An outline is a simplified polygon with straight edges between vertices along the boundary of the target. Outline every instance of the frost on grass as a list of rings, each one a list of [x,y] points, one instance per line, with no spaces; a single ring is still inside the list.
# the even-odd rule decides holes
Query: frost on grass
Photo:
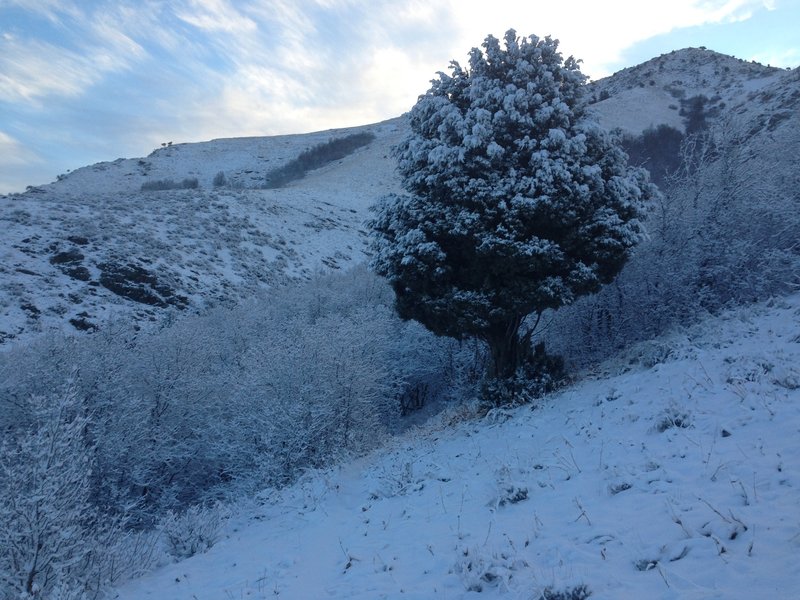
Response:
[[[483,414],[433,422],[391,442],[390,448],[315,474],[309,469],[298,484],[269,492],[253,511],[236,517],[240,526],[225,542],[122,588],[121,597],[140,600],[168,588],[177,600],[204,596],[275,594],[288,597],[323,597],[332,589],[350,598],[401,597],[553,597],[644,598],[670,596],[698,600],[710,597],[755,597],[765,588],[787,597],[799,584],[793,558],[799,532],[796,516],[800,475],[795,439],[800,420],[798,391],[773,382],[774,374],[799,362],[800,344],[790,341],[798,321],[796,296],[784,307],[754,307],[740,314],[728,313],[663,342],[672,349],[671,357],[649,370],[639,366],[614,377],[588,377],[541,401],[537,408],[504,409],[502,419]],[[771,363],[771,372],[737,386],[726,381],[732,355],[743,365]],[[661,434],[653,427],[661,421],[667,427]]]
[[[656,419],[654,426],[654,430],[660,433],[664,432],[671,428],[684,429],[688,428],[692,426],[692,418],[690,413],[676,405],[671,405],[662,412]]]

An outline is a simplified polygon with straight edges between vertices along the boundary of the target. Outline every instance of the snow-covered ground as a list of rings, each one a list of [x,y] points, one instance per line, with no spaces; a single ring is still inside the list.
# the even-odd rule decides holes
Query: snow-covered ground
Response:
[[[475,418],[466,408],[453,408],[437,421],[395,439],[390,447],[326,472],[308,474],[296,484],[238,509],[213,549],[116,588],[109,596],[121,599],[382,598],[542,597],[546,588],[558,591],[585,584],[595,598],[800,598],[800,443],[800,296],[766,306],[738,310],[681,333],[641,345],[537,405]],[[274,138],[251,138],[171,145],[141,159],[120,159],[87,167],[27,193],[0,197],[0,349],[55,329],[94,329],[116,319],[144,323],[185,302],[189,311],[250,298],[259,288],[306,277],[318,268],[345,268],[365,260],[367,206],[399,187],[390,148],[403,138],[405,123],[400,119],[367,127]],[[699,93],[709,96],[709,118],[730,120],[730,139],[748,152],[747,163],[773,190],[752,199],[793,207],[798,186],[797,123],[800,71],[782,72],[697,49],[663,56],[594,84],[598,101],[591,106],[605,126],[636,132],[660,123],[682,126],[681,101]],[[278,190],[257,189],[266,171],[333,137],[370,130],[377,138],[369,145]],[[151,305],[122,296],[102,283],[104,275],[132,264],[144,272],[131,272],[170,306]],[[199,179],[199,189],[141,192],[143,182]],[[211,181],[220,170],[234,186],[214,189]]]
[[[638,347],[534,407],[495,411],[479,419],[453,409],[440,421],[411,432],[375,454],[326,472],[311,473],[288,489],[264,493],[260,502],[232,517],[221,540],[207,552],[168,566],[116,589],[110,596],[124,600],[162,599],[189,600],[292,598],[461,598],[474,597],[541,598],[546,587],[556,592],[585,584],[594,598],[737,599],[800,597],[800,443],[800,295],[734,311],[690,329]],[[647,369],[655,355],[668,357]]]
[[[591,109],[603,126],[610,130],[619,128],[627,133],[636,135],[648,128],[664,124],[682,131],[684,127],[684,115],[681,102],[697,96],[704,96],[709,104],[706,108],[708,117],[719,116],[727,111],[739,112],[754,108],[747,106],[752,94],[780,82],[787,73],[783,70],[739,59],[702,48],[687,48],[659,56],[643,63],[623,70],[590,85],[591,94],[599,101],[591,105]]]
[[[400,189],[391,150],[404,133],[402,118],[373,125],[301,135],[228,139],[165,147],[142,159],[120,159],[79,169],[55,182],[23,194],[0,197],[0,282],[0,344],[28,339],[54,329],[93,330],[116,318],[141,323],[159,320],[166,305],[195,311],[219,303],[234,303],[252,296],[255,291],[289,281],[308,278],[313,272],[350,267],[365,260],[367,209],[384,195]],[[260,189],[267,170],[283,165],[305,150],[338,137],[367,132],[374,134],[374,141],[280,189]],[[131,281],[137,274],[124,271],[130,264],[139,269],[146,301],[133,301],[107,282],[118,272]],[[200,188],[142,192],[142,183],[171,179],[176,182],[195,177]],[[213,187],[212,180],[221,170],[233,187]]]

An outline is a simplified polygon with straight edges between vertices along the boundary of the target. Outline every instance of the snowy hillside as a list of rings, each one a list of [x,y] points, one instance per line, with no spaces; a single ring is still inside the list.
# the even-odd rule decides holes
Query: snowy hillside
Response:
[[[531,407],[493,412],[477,420],[452,411],[441,421],[400,438],[387,450],[327,472],[312,473],[288,489],[264,494],[258,504],[229,521],[219,542],[208,551],[120,587],[110,596],[122,600],[162,599],[193,600],[291,598],[557,598],[556,592],[587,588],[593,598],[738,599],[794,597],[800,590],[796,559],[800,546],[800,445],[800,295],[766,305],[736,310],[660,341],[670,358],[648,369],[627,367],[649,351],[642,345],[604,369],[629,371],[621,376],[589,378]]]
[[[589,85],[587,102],[606,128],[622,130],[632,164],[650,167],[664,194],[645,195],[643,237],[612,283],[536,320],[535,354],[561,355],[571,384],[529,406],[502,410],[484,376],[490,355],[479,340],[444,339],[397,315],[390,286],[366,268],[369,206],[400,188],[391,149],[407,135],[406,117],[362,127],[300,135],[165,144],[149,156],[91,165],[0,202],[0,597],[94,597],[193,600],[284,598],[435,598],[500,597],[555,600],[594,598],[789,598],[800,593],[796,557],[800,547],[800,139],[800,70],[777,70],[696,48],[671,53]],[[330,146],[355,137],[362,141],[338,155]],[[299,178],[274,173],[300,164]],[[319,164],[303,160],[327,147]]]
[[[143,322],[160,319],[159,312],[168,307],[195,309],[248,298],[259,288],[307,276],[319,269],[336,269],[364,261],[364,222],[368,206],[398,185],[389,151],[401,134],[401,119],[371,126],[292,136],[228,139],[196,144],[174,144],[141,159],[121,159],[80,169],[53,183],[22,194],[0,197],[0,216],[4,232],[0,246],[0,280],[0,344],[54,328],[93,330],[111,318],[131,318]],[[305,149],[364,130],[375,135],[373,142],[281,189],[252,189],[263,184],[267,170],[286,164]],[[141,191],[146,182],[198,178],[198,189]],[[231,185],[214,188],[211,181],[221,170]]]
[[[27,193],[0,196],[0,282],[0,347],[55,329],[70,332],[95,330],[114,318],[144,323],[162,320],[165,309],[194,311],[218,304],[231,304],[251,296],[255,290],[307,276],[317,270],[337,269],[362,262],[365,255],[364,223],[368,206],[400,186],[389,149],[403,137],[406,123],[400,118],[375,125],[303,135],[225,139],[193,144],[170,143],[141,159],[119,159],[78,169],[51,184],[31,188]],[[653,125],[664,124],[683,130],[688,100],[700,96],[707,98],[700,107],[708,123],[718,124],[732,142],[752,150],[754,172],[763,173],[766,164],[771,174],[770,188],[783,198],[796,194],[800,138],[800,72],[771,68],[700,49],[685,49],[652,60],[589,85],[591,108],[604,126],[636,134]],[[334,138],[370,131],[376,137],[370,144],[279,189],[262,189],[267,171],[286,164],[304,151]],[[198,188],[142,192],[142,185],[196,179]],[[222,171],[226,185],[214,188],[214,179]]]
[[[720,115],[733,106],[752,100],[748,95],[780,80],[787,74],[784,70],[738,59],[702,48],[690,48],[663,55],[636,66],[625,69],[609,77],[590,84],[591,94],[594,100],[593,109],[603,125],[609,129],[619,128],[630,133],[637,134],[649,127],[665,124],[683,130],[682,102],[697,96],[706,96],[710,105],[708,109],[713,115]]]

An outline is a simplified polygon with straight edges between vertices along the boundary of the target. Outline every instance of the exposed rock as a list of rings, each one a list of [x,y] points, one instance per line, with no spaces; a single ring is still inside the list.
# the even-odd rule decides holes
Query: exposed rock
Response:
[[[176,294],[169,286],[159,281],[157,275],[136,264],[130,263],[123,265],[112,263],[104,263],[97,266],[102,270],[99,281],[101,285],[110,291],[122,297],[132,301],[162,308],[173,306],[184,309],[188,304],[188,298]]]
[[[84,255],[77,249],[74,248],[69,250],[56,253],[49,260],[50,263],[54,265],[62,265],[79,263],[84,259]]]
[[[77,330],[82,331],[97,331],[99,326],[87,320],[88,314],[84,312],[79,314],[74,318],[69,319],[69,321]]]

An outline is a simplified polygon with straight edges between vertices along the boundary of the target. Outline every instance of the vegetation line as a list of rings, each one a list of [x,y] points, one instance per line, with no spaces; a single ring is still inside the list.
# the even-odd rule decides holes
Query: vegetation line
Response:
[[[369,131],[332,139],[303,152],[283,166],[271,170],[266,174],[265,189],[274,189],[279,188],[293,181],[301,179],[311,170],[317,169],[336,160],[346,157],[357,149],[367,145],[375,139],[375,135]]]

